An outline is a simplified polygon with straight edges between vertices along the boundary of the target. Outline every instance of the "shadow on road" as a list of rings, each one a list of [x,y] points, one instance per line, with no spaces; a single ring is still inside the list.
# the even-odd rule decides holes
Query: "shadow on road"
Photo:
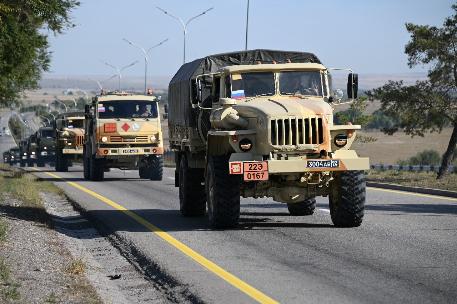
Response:
[[[395,204],[373,205],[369,205],[365,207],[366,210],[373,211],[379,211],[396,212],[418,214],[444,215],[457,215],[457,205],[449,203],[450,204]]]

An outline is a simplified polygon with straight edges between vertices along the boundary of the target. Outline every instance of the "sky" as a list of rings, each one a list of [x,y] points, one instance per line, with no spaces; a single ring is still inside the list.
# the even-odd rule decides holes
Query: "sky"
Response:
[[[211,7],[215,9],[189,23],[187,34],[187,61],[213,54],[241,50],[245,48],[246,0],[81,0],[81,5],[71,13],[76,27],[69,29],[62,35],[50,35],[50,48],[52,59],[50,74],[70,76],[83,75],[113,75],[113,70],[101,62],[104,61],[116,66],[125,66],[137,60],[137,64],[123,71],[123,76],[142,76],[144,72],[144,59],[140,51],[121,39],[126,38],[141,45],[147,49],[165,39],[169,39],[166,43],[152,50],[148,74],[152,76],[172,76],[183,63],[183,30],[179,23],[156,8],[158,6],[181,18],[185,21]],[[441,26],[445,18],[451,15],[452,0],[338,0],[311,1],[307,0],[250,0],[248,49],[258,48],[314,52],[327,67],[349,67],[360,73],[382,74],[424,72],[423,68],[410,69],[407,64],[407,57],[404,53],[404,47],[410,37],[405,28],[405,22]]]

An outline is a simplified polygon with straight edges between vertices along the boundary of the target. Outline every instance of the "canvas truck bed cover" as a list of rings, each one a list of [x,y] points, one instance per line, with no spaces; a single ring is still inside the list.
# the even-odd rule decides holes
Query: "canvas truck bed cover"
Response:
[[[252,50],[212,55],[192,61],[181,66],[170,82],[168,99],[169,107],[169,124],[196,127],[195,110],[191,106],[191,90],[190,81],[198,75],[216,72],[221,68],[233,65],[253,65],[259,62],[264,63],[285,63],[289,62],[296,63],[321,63],[319,59],[313,53],[270,50],[256,49],[258,50]]]

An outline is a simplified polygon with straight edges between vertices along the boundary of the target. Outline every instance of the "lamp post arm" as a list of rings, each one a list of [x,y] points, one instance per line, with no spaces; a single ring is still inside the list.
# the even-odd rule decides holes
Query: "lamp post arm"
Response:
[[[192,21],[205,14],[211,10],[215,8],[213,7],[210,8],[195,16],[190,18],[185,24],[185,31],[187,28],[188,24]]]

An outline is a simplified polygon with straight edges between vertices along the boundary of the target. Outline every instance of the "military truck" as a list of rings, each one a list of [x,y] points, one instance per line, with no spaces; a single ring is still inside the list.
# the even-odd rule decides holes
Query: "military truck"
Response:
[[[10,165],[18,164],[20,161],[21,155],[18,147],[14,147],[9,150],[10,154]]]
[[[53,122],[56,149],[55,166],[55,170],[58,172],[67,172],[69,167],[72,163],[72,161],[78,160],[82,160],[84,139],[84,112],[68,112],[59,114]]]
[[[10,163],[11,158],[10,151],[4,151],[3,154],[3,163],[7,164],[11,164]]]
[[[27,149],[27,139],[24,139],[19,142],[20,158],[20,162],[19,160],[20,166],[21,167],[25,167],[28,162],[29,158],[28,152]]]
[[[32,134],[30,136],[27,140],[27,147],[28,161],[28,165],[29,167],[33,167],[37,160],[37,138],[36,133]]]
[[[41,127],[36,133],[37,143],[37,147],[36,151],[37,155],[37,167],[44,167],[46,163],[54,163],[55,159],[55,148],[54,131],[52,127]]]
[[[328,196],[332,221],[336,226],[353,227],[360,225],[364,214],[365,194],[364,170],[369,169],[369,160],[358,156],[351,148],[360,125],[333,125],[334,106],[341,101],[333,94],[330,70],[324,66],[314,54],[303,52],[290,52],[266,50],[252,50],[209,56],[184,64],[173,77],[169,85],[169,114],[168,118],[170,147],[175,153],[176,168],[175,175],[175,186],[179,187],[180,211],[183,216],[201,216],[207,211],[210,226],[217,228],[237,226],[240,213],[240,197],[271,197],[276,201],[286,203],[291,215],[309,215],[314,212],[317,196]],[[357,97],[358,77],[351,71],[348,75],[347,92],[349,100]]]
[[[163,142],[157,97],[146,95],[138,95],[119,92],[112,92],[94,97],[92,103],[85,106],[85,132],[83,157],[84,171],[84,178],[97,181],[103,180],[105,170],[110,168],[131,169],[138,169],[140,178],[146,178],[152,180],[161,180],[163,172]]]

